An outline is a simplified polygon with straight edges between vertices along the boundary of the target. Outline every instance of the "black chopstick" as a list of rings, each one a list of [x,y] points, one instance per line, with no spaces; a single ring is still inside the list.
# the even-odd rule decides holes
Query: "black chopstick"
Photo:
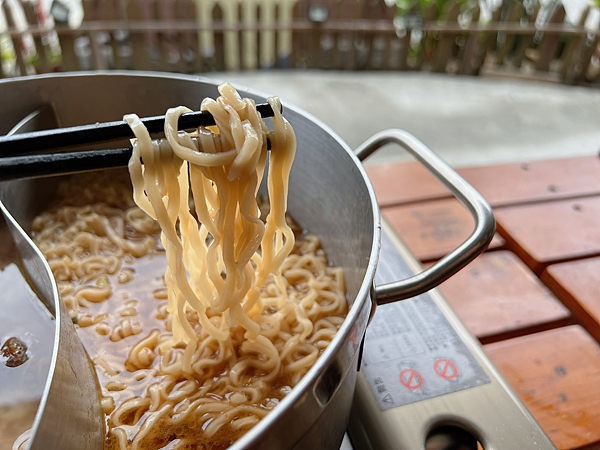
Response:
[[[120,148],[116,149],[91,150],[76,152],[52,153],[33,155],[24,155],[0,157],[0,182],[28,178],[63,175],[96,170],[127,166],[132,154],[132,148]],[[267,138],[267,147],[270,151],[271,143]]]
[[[14,156],[0,158],[0,181],[8,181],[18,179],[60,175],[125,166],[129,163],[132,153],[132,148],[121,148],[119,149],[95,150],[77,152],[55,153],[36,155]]]
[[[123,121],[116,121],[80,126],[32,132],[0,137],[0,157],[9,157],[39,151],[106,141],[133,138],[134,136],[128,124]],[[179,119],[178,129],[185,130],[205,126],[216,125],[213,116],[205,111],[197,111],[183,114]],[[158,133],[164,131],[165,116],[156,116],[141,119],[150,133]],[[274,113],[269,103],[256,104],[257,110],[262,117],[273,117]],[[83,156],[80,161],[88,161]]]

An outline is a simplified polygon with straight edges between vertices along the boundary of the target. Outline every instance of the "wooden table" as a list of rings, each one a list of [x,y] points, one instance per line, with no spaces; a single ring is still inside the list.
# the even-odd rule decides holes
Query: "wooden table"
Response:
[[[591,156],[557,160],[458,169],[459,173],[486,197],[494,209],[498,224],[498,232],[487,251],[457,275],[440,286],[441,291],[474,335],[479,338],[488,354],[541,426],[559,449],[600,448],[600,285],[600,157]],[[375,187],[383,214],[416,257],[427,265],[440,258],[470,234],[474,223],[469,214],[437,180],[415,162],[368,167],[368,172]]]

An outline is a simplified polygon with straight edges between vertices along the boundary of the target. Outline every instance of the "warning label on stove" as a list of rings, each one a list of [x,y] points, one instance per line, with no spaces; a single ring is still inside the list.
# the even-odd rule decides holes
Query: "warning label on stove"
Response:
[[[453,392],[489,383],[489,379],[481,367],[454,330],[431,296],[425,294],[414,298],[378,307],[372,321],[367,330],[361,369],[364,373],[378,402],[381,409],[385,410]],[[410,269],[384,233],[382,239],[382,253],[376,276],[376,283],[381,284],[405,278],[411,275]]]

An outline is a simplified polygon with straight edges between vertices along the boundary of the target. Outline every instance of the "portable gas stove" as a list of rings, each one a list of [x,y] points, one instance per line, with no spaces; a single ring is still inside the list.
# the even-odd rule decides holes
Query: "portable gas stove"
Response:
[[[555,447],[484,352],[478,341],[470,334],[444,298],[436,289],[415,298],[378,307],[366,334],[362,359],[349,426],[340,450],[405,450],[424,449],[431,450],[483,448],[487,450],[551,449]],[[384,221],[380,259],[375,282],[380,284],[409,277],[420,270],[420,265],[388,225]]]

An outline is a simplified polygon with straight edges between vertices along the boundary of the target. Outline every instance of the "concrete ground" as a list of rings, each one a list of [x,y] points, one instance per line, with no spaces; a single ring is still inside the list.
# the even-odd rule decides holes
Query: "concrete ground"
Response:
[[[453,166],[485,165],[495,163],[536,160],[595,154],[600,148],[600,90],[586,88],[530,82],[499,80],[418,73],[378,72],[290,71],[218,73],[211,76],[279,96],[284,101],[301,107],[326,123],[354,148],[374,133],[387,128],[402,128],[414,134]],[[390,145],[372,156],[367,163],[371,164],[407,160],[406,154]]]

